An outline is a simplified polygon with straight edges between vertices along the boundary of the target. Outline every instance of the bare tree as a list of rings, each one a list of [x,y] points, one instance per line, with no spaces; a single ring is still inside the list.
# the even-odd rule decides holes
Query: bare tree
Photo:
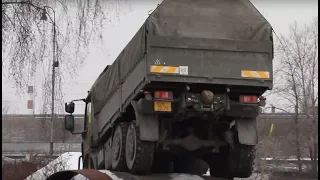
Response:
[[[290,111],[294,111],[295,142],[299,167],[300,172],[302,169],[300,161],[302,153],[301,144],[301,130],[299,120],[299,115],[303,114],[307,117],[303,120],[307,122],[312,122],[313,125],[311,130],[312,134],[308,139],[308,147],[309,155],[314,163],[313,171],[316,171],[317,149],[317,121],[317,117],[315,109],[318,103],[318,88],[317,90],[318,82],[318,21],[316,17],[313,21],[305,25],[299,25],[295,21],[290,27],[290,34],[287,36],[280,36],[276,51],[278,62],[277,77],[280,83],[277,84],[273,92],[277,95],[285,99],[287,103],[285,110]]]
[[[57,47],[56,52],[60,65],[61,72],[69,72],[73,75],[75,71],[82,63],[88,53],[87,47],[91,45],[92,42],[96,43],[103,39],[102,32],[106,25],[117,18],[120,12],[121,4],[119,0],[106,0],[102,1],[96,0],[91,1],[75,0],[71,1],[65,0],[44,1],[40,0],[2,0],[2,50],[3,54],[2,63],[8,66],[10,72],[9,77],[13,79],[16,86],[20,89],[24,89],[32,78],[37,69],[42,68],[45,74],[47,67],[51,67],[51,63],[47,64],[48,58],[53,53],[51,47],[52,37],[52,25],[46,22],[40,20],[41,12],[38,8],[33,7],[43,7],[48,6],[53,8],[57,16],[55,24],[57,29],[56,45]],[[52,18],[54,12],[48,12]],[[18,2],[21,4],[16,4]]]
[[[123,9],[123,4],[128,4],[124,1],[116,0],[94,0],[90,1],[76,0],[54,0],[50,1],[36,0],[2,0],[2,68],[7,69],[8,76],[14,83],[18,93],[24,93],[25,89],[34,78],[36,74],[42,76],[43,88],[42,86],[43,107],[41,111],[44,113],[50,112],[51,107],[52,77],[52,56],[55,56],[56,61],[59,61],[59,68],[56,68],[54,102],[59,106],[55,107],[57,113],[61,112],[63,99],[62,86],[62,80],[66,75],[73,76],[77,74],[76,71],[83,63],[89,52],[89,47],[94,42],[95,45],[103,40],[103,31],[107,25],[118,19],[119,16]],[[46,8],[47,22],[40,18],[46,6],[51,8]],[[53,42],[55,48],[51,48]],[[50,24],[51,20],[55,24]],[[52,30],[56,28],[56,33]]]
[[[43,84],[42,89],[42,114],[47,114],[54,109],[54,113],[58,114],[62,112],[63,103],[62,82],[63,78],[67,75],[72,76],[76,75],[77,69],[82,65],[84,60],[89,53],[89,48],[93,41],[95,45],[103,40],[103,31],[109,23],[118,19],[120,13],[126,0],[122,1],[118,0],[94,0],[90,1],[78,0],[54,0],[50,1],[36,0],[2,0],[2,69],[8,69],[8,77],[12,79],[17,89],[18,93],[24,93],[24,90],[35,77],[41,75]],[[55,75],[53,75],[53,62],[59,62],[59,68],[55,68]],[[62,122],[59,120],[59,127]],[[47,17],[43,18],[44,13]],[[48,21],[42,21],[48,18]],[[44,123],[43,127],[47,127]]]

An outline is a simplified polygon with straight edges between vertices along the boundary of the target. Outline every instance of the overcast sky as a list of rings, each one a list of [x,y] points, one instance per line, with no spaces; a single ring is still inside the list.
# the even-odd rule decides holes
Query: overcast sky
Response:
[[[148,16],[148,11],[154,9],[161,0],[142,0],[132,2],[133,0],[130,3],[130,8],[125,8],[126,12],[125,14],[121,15],[119,21],[113,22],[113,25],[107,27],[104,32],[105,43],[103,48],[91,47],[91,51],[83,66],[79,71],[79,75],[72,80],[68,80],[64,82],[64,91],[65,101],[69,101],[73,99],[84,98],[94,81],[107,64],[111,64],[114,60],[140,27]],[[318,0],[252,0],[251,1],[272,25],[277,34],[288,34],[288,25],[295,20],[300,24],[306,23],[318,14]],[[9,113],[27,114],[31,112],[27,108],[27,102],[28,96],[22,97],[16,97],[13,86],[7,78],[3,78],[2,85],[2,94],[3,100],[12,105]],[[41,97],[39,95],[36,97],[35,112],[39,114],[40,101]],[[83,113],[83,106],[77,104],[76,113]],[[38,79],[35,83],[37,91],[38,92],[41,87],[41,83]]]

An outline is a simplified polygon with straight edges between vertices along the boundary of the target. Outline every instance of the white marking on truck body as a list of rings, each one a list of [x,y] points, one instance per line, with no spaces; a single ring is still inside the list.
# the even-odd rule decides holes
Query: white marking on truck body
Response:
[[[188,75],[188,66],[179,66],[179,74],[182,75]]]

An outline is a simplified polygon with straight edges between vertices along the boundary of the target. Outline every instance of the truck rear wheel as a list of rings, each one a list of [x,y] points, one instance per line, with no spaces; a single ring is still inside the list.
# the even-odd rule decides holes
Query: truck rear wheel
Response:
[[[127,170],[125,155],[125,150],[126,136],[128,129],[128,123],[125,123],[121,122],[123,123],[118,123],[114,132],[112,142],[112,169],[118,171],[123,171]]]
[[[132,121],[129,126],[126,138],[126,150],[125,148],[126,161],[128,169],[133,173],[138,174],[143,174],[148,173],[151,169],[153,163],[154,153],[154,149],[155,147],[153,142],[145,141],[141,141],[140,138],[140,133],[139,128],[136,124],[135,121]]]
[[[255,156],[255,146],[250,145],[246,145],[238,144],[231,150],[229,157],[229,169],[231,173],[232,173],[234,177],[243,178],[247,178],[251,176],[252,175],[254,162]]]
[[[210,164],[210,172],[211,176],[215,177],[228,178],[236,177],[239,178],[247,178],[251,176],[253,171],[253,165],[255,157],[255,146],[245,145],[239,144],[241,143],[236,143],[234,147],[232,148],[228,148],[221,150],[222,152],[215,154],[210,155],[210,157],[208,161],[208,164]]]

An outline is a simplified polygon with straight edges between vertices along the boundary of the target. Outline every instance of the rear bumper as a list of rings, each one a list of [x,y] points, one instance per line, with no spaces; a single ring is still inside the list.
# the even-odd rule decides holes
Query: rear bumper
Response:
[[[224,116],[231,117],[253,117],[251,118],[257,117],[260,113],[260,107],[256,104],[243,104],[232,101],[228,101],[230,108],[226,108],[223,113],[222,115]],[[162,114],[174,114],[178,112],[181,112],[181,103],[179,100],[171,101],[172,112],[158,112],[154,111],[154,101],[152,100],[148,100],[141,98],[137,103],[137,109],[139,113],[148,114],[155,114],[153,113]],[[191,113],[197,113],[196,109],[195,111]],[[200,110],[199,113],[203,113]],[[202,111],[205,112],[205,110]]]

